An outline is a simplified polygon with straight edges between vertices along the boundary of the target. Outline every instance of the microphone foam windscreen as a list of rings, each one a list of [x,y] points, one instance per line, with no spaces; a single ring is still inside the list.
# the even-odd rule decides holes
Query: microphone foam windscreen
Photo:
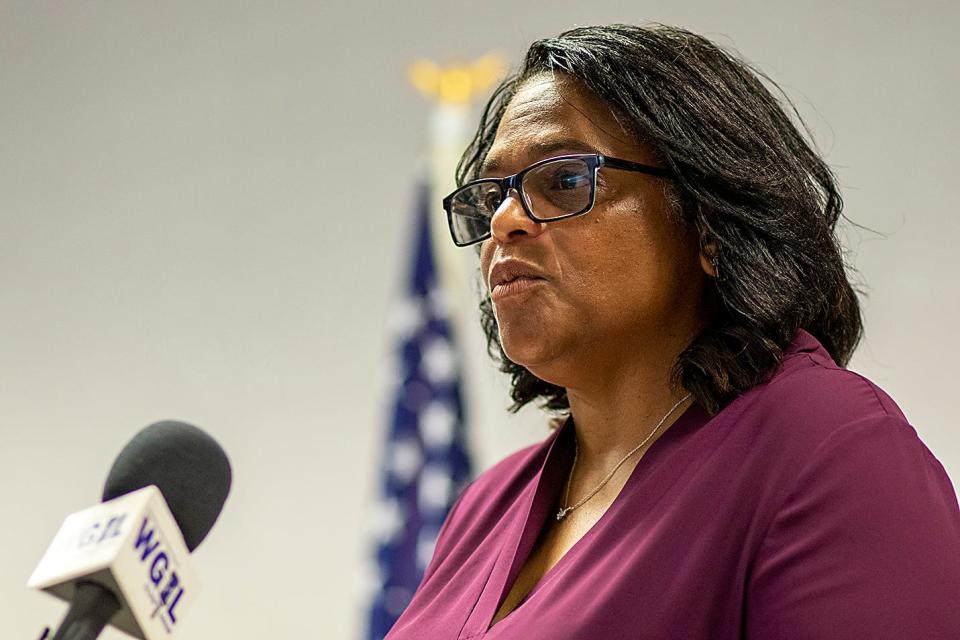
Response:
[[[229,492],[232,477],[230,464],[225,452],[213,438],[197,427],[177,421],[165,421],[155,423],[141,430],[121,451],[109,472],[102,499],[106,501],[150,485],[156,485],[163,495],[183,534],[187,547],[191,552],[200,544],[212,527],[220,513]]]

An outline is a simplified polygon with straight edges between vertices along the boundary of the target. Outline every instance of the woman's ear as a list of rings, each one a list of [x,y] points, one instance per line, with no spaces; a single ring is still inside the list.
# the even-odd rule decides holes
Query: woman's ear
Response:
[[[718,254],[717,243],[705,234],[701,237],[700,244],[701,248],[699,256],[702,269],[708,275],[714,278],[719,278],[719,271],[717,262]]]
[[[701,202],[696,202],[695,207],[695,227],[699,233],[699,260],[703,272],[714,279],[720,279],[718,264],[719,254],[718,244],[712,231],[710,221],[714,218],[712,208]]]

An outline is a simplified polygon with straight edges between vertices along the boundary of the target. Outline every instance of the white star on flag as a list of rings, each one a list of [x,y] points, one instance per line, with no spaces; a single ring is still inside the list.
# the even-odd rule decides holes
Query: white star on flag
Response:
[[[425,444],[429,448],[440,448],[448,446],[453,441],[455,428],[457,423],[457,417],[453,409],[446,403],[441,400],[435,400],[426,405],[419,417],[420,432]]]

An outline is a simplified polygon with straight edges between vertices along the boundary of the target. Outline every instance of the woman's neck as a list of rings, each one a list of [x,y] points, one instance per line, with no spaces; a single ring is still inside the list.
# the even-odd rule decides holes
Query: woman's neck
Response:
[[[687,342],[682,340],[682,345],[661,344],[643,349],[643,354],[626,354],[622,350],[616,359],[595,367],[591,375],[582,377],[589,383],[567,388],[567,394],[576,429],[579,455],[578,466],[584,469],[608,470],[645,439],[667,415],[665,420],[646,446],[650,445],[668,429],[690,404],[690,400],[679,402],[688,395],[686,390],[672,386],[670,375],[677,356]]]

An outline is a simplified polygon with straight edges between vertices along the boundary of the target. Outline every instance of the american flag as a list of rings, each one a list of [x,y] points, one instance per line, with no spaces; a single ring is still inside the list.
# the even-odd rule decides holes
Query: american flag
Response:
[[[382,465],[382,489],[372,517],[371,532],[376,544],[375,558],[370,567],[368,640],[380,640],[385,636],[409,602],[432,555],[436,539],[447,512],[472,475],[466,444],[459,361],[451,330],[447,307],[438,280],[429,227],[429,188],[421,186],[413,218],[416,226],[411,250],[412,266],[406,279],[404,296],[391,317],[396,367],[392,407]]]

